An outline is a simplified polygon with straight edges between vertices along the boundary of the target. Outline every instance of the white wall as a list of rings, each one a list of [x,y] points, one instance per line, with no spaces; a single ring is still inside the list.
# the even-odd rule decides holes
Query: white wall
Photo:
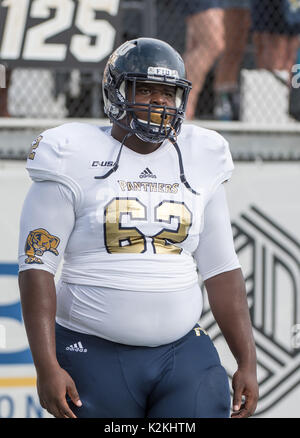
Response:
[[[227,185],[227,189],[234,234],[239,233],[235,239],[235,245],[239,255],[247,285],[248,301],[251,308],[259,364],[258,371],[260,386],[260,401],[258,405],[257,414],[262,417],[300,417],[298,406],[300,394],[300,249],[300,206],[299,199],[300,165],[296,161],[287,163],[241,163],[237,164],[232,180]],[[228,359],[228,370],[233,367]]]
[[[20,315],[19,293],[16,275],[10,275],[17,272],[18,232],[20,215],[23,201],[30,185],[30,181],[25,170],[24,162],[16,162],[0,161],[0,203],[1,207],[0,224],[2,245],[0,251],[0,324],[5,327],[6,337],[0,344],[0,417],[32,417],[45,416],[39,404],[34,382],[35,372],[30,356],[26,335]]]

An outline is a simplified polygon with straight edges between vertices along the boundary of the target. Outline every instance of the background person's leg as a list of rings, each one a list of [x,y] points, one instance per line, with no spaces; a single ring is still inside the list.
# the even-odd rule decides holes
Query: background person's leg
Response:
[[[212,8],[187,17],[186,22],[186,48],[184,58],[187,73],[187,77],[192,83],[192,89],[190,93],[187,105],[186,116],[187,119],[193,119],[199,96],[204,84],[207,75],[214,63],[224,50],[224,25],[223,21],[224,13],[223,9],[219,8]]]

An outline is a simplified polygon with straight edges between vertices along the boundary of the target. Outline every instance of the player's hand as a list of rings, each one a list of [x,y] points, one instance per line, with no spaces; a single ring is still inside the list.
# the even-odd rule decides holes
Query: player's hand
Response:
[[[233,377],[232,383],[232,387],[234,392],[233,397],[233,412],[230,418],[246,418],[251,416],[255,411],[257,405],[259,393],[257,379],[255,372],[244,369],[238,369]]]
[[[38,373],[37,378],[37,389],[41,406],[56,418],[77,418],[68,405],[66,398],[67,393],[72,401],[77,407],[81,407],[82,405],[74,382],[70,375],[63,369],[58,366],[53,369],[50,369],[45,372]]]

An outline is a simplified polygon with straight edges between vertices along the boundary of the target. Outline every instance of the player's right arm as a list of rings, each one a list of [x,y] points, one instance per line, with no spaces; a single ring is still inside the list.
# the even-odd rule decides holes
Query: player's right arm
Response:
[[[46,181],[33,183],[25,200],[23,207],[20,224],[19,251],[19,283],[22,309],[25,326],[29,343],[37,373],[37,387],[41,405],[56,417],[75,417],[68,405],[66,399],[66,393],[78,407],[81,403],[74,382],[68,373],[60,367],[56,357],[55,334],[56,292],[54,278],[57,269],[74,226],[75,216],[71,190],[59,183]]]
[[[80,407],[81,403],[79,397],[74,381],[68,373],[60,367],[56,359],[55,338],[55,330],[54,326],[56,305],[55,288],[53,275],[46,271],[30,269],[19,273],[19,285],[20,289],[23,315],[27,334],[37,374],[37,388],[41,406],[51,414],[57,418],[76,418],[66,401],[66,394],[68,394],[74,403]]]

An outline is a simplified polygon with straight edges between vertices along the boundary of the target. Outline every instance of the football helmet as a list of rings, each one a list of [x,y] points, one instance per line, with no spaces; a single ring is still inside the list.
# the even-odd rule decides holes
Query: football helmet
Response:
[[[186,78],[184,63],[179,53],[168,44],[160,40],[151,38],[138,38],[126,42],[113,52],[108,61],[104,71],[102,84],[103,90],[104,110],[110,120],[134,134],[144,141],[156,143],[161,142],[167,138],[176,140],[184,119],[186,106],[191,84]],[[135,98],[136,82],[143,82],[163,84],[175,87],[175,106],[136,103]],[[146,113],[142,120],[136,115],[136,111]]]

